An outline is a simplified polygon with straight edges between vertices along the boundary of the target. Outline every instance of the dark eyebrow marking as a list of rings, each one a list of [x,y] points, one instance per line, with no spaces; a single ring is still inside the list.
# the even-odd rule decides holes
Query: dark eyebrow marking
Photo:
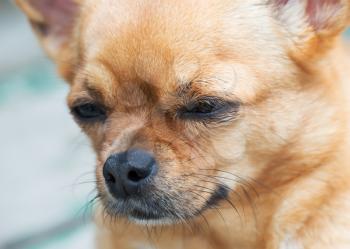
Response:
[[[100,89],[95,88],[92,86],[85,80],[84,82],[84,86],[83,91],[85,91],[87,92],[87,96],[85,97],[81,97],[76,101],[81,104],[82,103],[90,102],[93,100],[97,102],[103,104],[105,99],[103,95],[99,90]]]
[[[202,90],[203,89],[199,86],[195,87],[194,84],[194,83],[201,82],[207,82],[205,81],[200,81],[194,82],[190,81],[192,82],[184,83],[185,84],[179,86],[176,91],[176,96],[180,98],[184,98],[187,101],[198,99],[204,97],[214,97],[212,93],[208,91]],[[225,99],[225,96],[221,96],[221,98],[219,93],[214,94],[218,96],[215,97]]]
[[[179,86],[176,91],[178,96],[183,96],[189,93],[192,89],[193,82],[187,82],[189,83],[185,83]]]
[[[145,82],[144,82],[140,84],[139,85],[140,90],[144,93],[147,98],[148,101],[153,104],[158,102],[159,100],[159,89],[155,86],[149,83]]]

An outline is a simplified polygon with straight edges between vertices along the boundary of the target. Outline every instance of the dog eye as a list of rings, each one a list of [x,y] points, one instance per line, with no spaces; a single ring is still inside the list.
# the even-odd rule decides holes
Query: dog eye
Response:
[[[72,108],[72,112],[74,116],[83,121],[95,121],[104,120],[106,117],[106,113],[105,109],[98,105],[93,103],[86,103],[84,104],[78,105]]]
[[[201,120],[206,120],[210,119],[219,120],[223,120],[230,116],[231,118],[233,113],[237,113],[239,104],[235,102],[230,102],[214,97],[208,97],[206,98],[200,99],[196,101],[191,102],[187,105],[180,109],[179,116],[184,119]]]
[[[215,111],[219,108],[219,106],[212,102],[206,101],[201,101],[203,102],[193,103],[192,103],[185,107],[187,113],[197,114],[201,115],[205,114],[209,114]]]

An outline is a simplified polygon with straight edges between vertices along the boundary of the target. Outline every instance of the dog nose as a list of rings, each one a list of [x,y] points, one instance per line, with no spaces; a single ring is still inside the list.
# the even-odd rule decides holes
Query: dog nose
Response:
[[[103,175],[108,189],[112,195],[116,198],[125,198],[130,196],[134,196],[141,195],[144,190],[150,185],[151,179],[157,172],[158,167],[155,159],[152,154],[140,149],[134,149],[123,152],[111,155],[106,161],[103,170]]]

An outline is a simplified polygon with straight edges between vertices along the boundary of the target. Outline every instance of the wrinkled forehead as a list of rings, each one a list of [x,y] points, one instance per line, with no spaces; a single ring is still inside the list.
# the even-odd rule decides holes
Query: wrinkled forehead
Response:
[[[87,4],[85,10],[85,19],[82,34],[82,43],[84,58],[91,61],[96,60],[108,61],[113,66],[124,73],[132,69],[146,80],[151,81],[152,75],[142,75],[147,73],[151,73],[152,69],[156,69],[157,73],[161,71],[163,75],[170,73],[168,66],[173,65],[180,67],[183,63],[190,64],[194,72],[201,56],[215,55],[214,47],[212,43],[213,30],[218,30],[218,24],[214,18],[208,18],[211,14],[207,5],[206,1],[200,1],[202,8],[197,14],[193,14],[194,3],[199,1],[186,1],[186,4],[182,3],[173,4],[172,1],[145,1],[102,0],[98,1],[92,1]]]
[[[224,9],[220,9],[220,4],[214,4],[214,1],[201,0],[175,1],[166,0],[162,1],[156,1],[142,0],[138,1],[118,0],[87,0],[83,13],[83,21],[84,43],[88,46],[95,48],[102,47],[107,39],[112,39],[116,46],[122,44],[123,40],[127,40],[129,47],[140,48],[156,41],[158,46],[163,42],[163,46],[171,44],[175,45],[177,42],[181,42],[181,47],[193,45],[198,46],[198,42],[205,42],[206,38],[210,38],[219,28],[218,17],[223,15]],[[183,41],[187,41],[186,45]]]
[[[191,81],[201,73],[203,78],[212,76],[222,78],[221,82],[236,84],[232,80],[224,78],[234,75],[238,71],[246,77],[251,77],[247,71],[247,64],[255,64],[259,58],[272,58],[281,51],[277,49],[264,50],[260,48],[271,46],[271,44],[266,44],[266,39],[252,39],[253,36],[265,35],[273,29],[269,21],[269,12],[258,4],[262,1],[200,0],[176,1],[170,0],[154,1],[101,0],[87,0],[82,14],[80,44],[81,51],[87,66],[97,68],[101,71],[114,77],[113,82],[134,82],[138,80],[147,82],[165,88]],[[227,91],[227,83],[222,90]]]

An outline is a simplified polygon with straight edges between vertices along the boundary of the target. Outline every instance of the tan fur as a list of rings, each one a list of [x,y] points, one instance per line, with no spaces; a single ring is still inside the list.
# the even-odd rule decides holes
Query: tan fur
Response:
[[[62,75],[68,80],[71,86],[68,103],[71,107],[79,99],[98,100],[108,107],[109,117],[105,124],[81,125],[91,139],[98,158],[96,173],[100,195],[107,195],[101,171],[108,155],[135,147],[147,149],[155,154],[161,168],[157,181],[157,188],[173,196],[176,210],[180,213],[193,213],[204,205],[218,181],[232,189],[228,201],[222,201],[218,208],[209,210],[180,224],[138,225],[121,218],[116,219],[105,217],[103,205],[96,211],[99,249],[157,248],[172,249],[237,249],[350,249],[350,172],[348,147],[349,143],[349,59],[343,43],[338,37],[347,24],[349,5],[347,1],[340,1],[345,7],[332,12],[332,24],[317,27],[317,32],[306,24],[306,19],[298,19],[302,6],[288,7],[288,15],[269,1],[257,0],[188,0],[184,1],[162,0],[86,0],[79,3],[81,11],[76,17],[75,25],[69,32],[69,39],[61,43],[53,55]],[[180,120],[163,113],[170,112],[183,103],[183,97],[175,94],[179,88],[190,82],[193,91],[202,96],[213,95],[241,103],[238,115],[228,123],[204,125]],[[31,19],[37,19],[38,12],[29,7],[27,0],[16,0]],[[338,1],[328,0],[329,6]],[[293,19],[300,21],[297,26]]]

